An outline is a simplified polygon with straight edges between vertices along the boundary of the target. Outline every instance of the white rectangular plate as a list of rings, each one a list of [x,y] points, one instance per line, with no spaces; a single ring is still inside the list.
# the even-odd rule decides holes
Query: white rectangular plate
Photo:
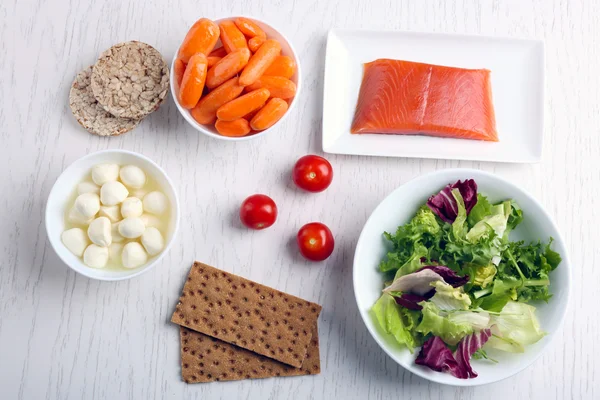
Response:
[[[544,100],[544,45],[542,41],[448,34],[347,30],[331,29],[328,35],[325,68],[323,119],[323,150],[328,153],[383,156],[531,163],[540,161],[542,153]],[[495,143],[471,140],[404,135],[360,134],[351,135],[350,131],[363,74],[363,64],[381,58],[387,58],[474,69],[485,68],[491,71],[492,88],[499,142]]]

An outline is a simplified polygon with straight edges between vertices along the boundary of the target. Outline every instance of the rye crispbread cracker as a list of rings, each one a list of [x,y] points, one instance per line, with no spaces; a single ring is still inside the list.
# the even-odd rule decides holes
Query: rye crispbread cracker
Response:
[[[94,96],[90,85],[91,81],[92,66],[89,66],[77,75],[71,87],[69,95],[69,104],[72,112],[78,123],[90,133],[100,136],[115,136],[123,134],[132,130],[139,124],[140,120],[134,120],[115,117],[104,109],[97,101]]]
[[[150,45],[136,41],[131,41],[115,45],[102,53],[93,68],[91,80],[91,85],[94,96],[105,110],[118,117],[134,119],[141,119],[157,109],[165,98],[169,87],[169,73],[167,64],[160,53]]]
[[[180,327],[182,377],[186,383],[201,383],[215,381],[223,381],[264,378],[279,376],[291,376],[320,374],[320,364],[319,345],[317,323],[311,328],[312,338],[301,368],[294,368],[288,365],[231,344],[184,327]]]
[[[301,367],[311,338],[311,327],[316,323],[321,309],[319,305],[279,291],[201,263],[195,262],[191,269],[171,321],[175,323],[296,367]]]

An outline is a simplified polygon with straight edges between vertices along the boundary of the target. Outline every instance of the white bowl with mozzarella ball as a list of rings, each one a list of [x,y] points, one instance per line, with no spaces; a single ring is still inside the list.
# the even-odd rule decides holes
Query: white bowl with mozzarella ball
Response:
[[[148,271],[160,262],[171,247],[179,228],[180,210],[177,193],[172,182],[164,170],[154,162],[141,154],[124,150],[103,150],[80,158],[67,167],[58,178],[51,190],[48,198],[45,217],[46,229],[50,243],[60,259],[72,269],[89,278],[108,281],[115,281],[129,279]],[[130,269],[122,268],[93,268],[84,264],[83,259],[72,253],[63,243],[61,237],[66,227],[65,215],[71,205],[78,184],[89,179],[93,167],[102,164],[114,164],[122,166],[129,165],[138,166],[153,180],[168,199],[170,208],[169,217],[165,224],[164,249],[155,256],[148,256],[148,262],[138,267]]]
[[[500,381],[520,372],[535,362],[549,345],[560,329],[567,309],[571,284],[571,267],[566,246],[557,227],[548,213],[538,201],[524,190],[499,176],[473,169],[448,169],[427,174],[409,181],[392,192],[376,207],[363,228],[356,247],[353,265],[354,292],[360,314],[368,330],[380,347],[397,363],[416,375],[434,382],[457,386],[476,386]],[[499,363],[494,363],[481,360],[472,361],[472,366],[479,376],[471,379],[458,379],[448,373],[437,372],[415,363],[415,359],[420,349],[416,349],[414,354],[381,331],[370,310],[382,293],[384,278],[378,267],[390,249],[383,236],[384,231],[395,233],[399,225],[407,224],[430,196],[438,193],[447,185],[466,179],[474,179],[478,187],[478,192],[495,202],[512,199],[522,208],[524,219],[510,235],[511,240],[539,241],[546,242],[553,237],[552,249],[561,254],[562,261],[556,269],[550,273],[550,291],[553,296],[548,302],[530,302],[536,309],[536,314],[542,329],[548,334],[535,344],[526,347],[524,353],[511,353],[491,350],[487,353]]]
[[[280,42],[281,46],[281,51],[280,55],[292,57],[296,64],[296,71],[290,79],[296,86],[296,93],[294,97],[288,100],[288,109],[281,119],[272,126],[264,130],[254,133],[252,132],[245,136],[239,137],[230,137],[219,134],[213,124],[200,124],[193,118],[189,110],[182,107],[179,102],[178,97],[178,87],[175,81],[174,70],[174,66],[179,50],[176,52],[171,64],[170,77],[170,87],[172,97],[180,113],[188,123],[198,131],[212,138],[228,141],[244,141],[257,138],[265,135],[283,123],[298,102],[298,97],[301,91],[301,69],[299,59],[295,50],[291,42],[280,31],[264,21],[253,17],[252,16],[237,16],[218,19],[213,20],[217,25],[224,21],[233,21],[237,18],[241,17],[249,19],[256,23],[266,34],[268,39],[274,39]],[[215,49],[222,45],[220,38],[215,47]],[[185,36],[181,38],[182,42]]]

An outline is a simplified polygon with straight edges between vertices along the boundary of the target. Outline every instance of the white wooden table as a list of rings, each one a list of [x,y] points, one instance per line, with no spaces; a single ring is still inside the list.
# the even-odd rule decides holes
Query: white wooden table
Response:
[[[243,1],[233,6],[224,1],[168,1],[7,0],[0,3],[0,97],[0,399],[119,399],[123,398],[264,399],[600,399],[600,310],[598,306],[600,277],[600,117],[600,2],[580,0],[460,0],[456,1],[400,0]],[[360,230],[373,208],[394,188],[419,174],[450,167],[475,167],[498,174],[533,192],[555,218],[571,250],[574,284],[571,306],[562,331],[542,358],[519,375],[487,387],[460,389],[432,384],[403,370],[380,350],[361,322],[354,300],[351,279],[353,252]],[[309,195],[294,189],[289,172],[296,158],[308,153],[320,154],[323,71],[327,29],[332,27],[390,29],[543,38],[546,42],[546,126],[543,163],[535,165],[510,165],[455,161],[329,156],[336,173],[332,186],[323,194]],[[237,14],[256,15],[281,27],[298,49],[304,73],[304,89],[294,112],[278,130],[260,140],[231,144],[203,137],[186,124],[170,100],[133,132],[114,139],[97,138],[81,129],[71,115],[67,102],[69,87],[77,72],[93,63],[99,52],[118,42],[137,39],[153,44],[170,60],[191,23],[199,17],[217,17]],[[178,187],[182,206],[181,228],[175,246],[158,267],[137,279],[115,283],[94,281],[76,274],[60,262],[48,243],[43,219],[46,199],[55,179],[67,165],[87,153],[108,148],[122,148],[143,153],[164,167]],[[169,322],[188,268],[194,260],[203,261],[324,305],[320,323],[322,373],[318,376],[190,385],[180,379],[178,328]],[[299,226],[316,219],[332,227],[338,246],[329,261],[314,265],[299,258],[293,240]],[[256,192],[268,193],[279,203],[280,215],[277,225],[261,233],[240,228],[235,216],[241,200]]]

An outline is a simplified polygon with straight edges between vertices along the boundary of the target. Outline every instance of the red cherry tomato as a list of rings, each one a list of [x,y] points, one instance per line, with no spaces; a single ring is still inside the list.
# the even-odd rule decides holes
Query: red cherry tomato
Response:
[[[308,155],[300,158],[296,163],[293,170],[293,180],[298,187],[310,192],[319,192],[323,191],[331,184],[333,177],[333,170],[331,165],[325,158],[314,155]]]
[[[322,261],[328,258],[332,253],[334,249],[334,239],[332,233],[328,227],[321,223],[313,222],[305,225],[299,230],[297,237],[297,242],[301,253],[306,259],[314,261]]]
[[[277,207],[274,201],[268,196],[260,194],[255,194],[245,199],[242,204],[240,210],[240,220],[246,227],[258,230],[268,228],[275,223],[277,216]]]

